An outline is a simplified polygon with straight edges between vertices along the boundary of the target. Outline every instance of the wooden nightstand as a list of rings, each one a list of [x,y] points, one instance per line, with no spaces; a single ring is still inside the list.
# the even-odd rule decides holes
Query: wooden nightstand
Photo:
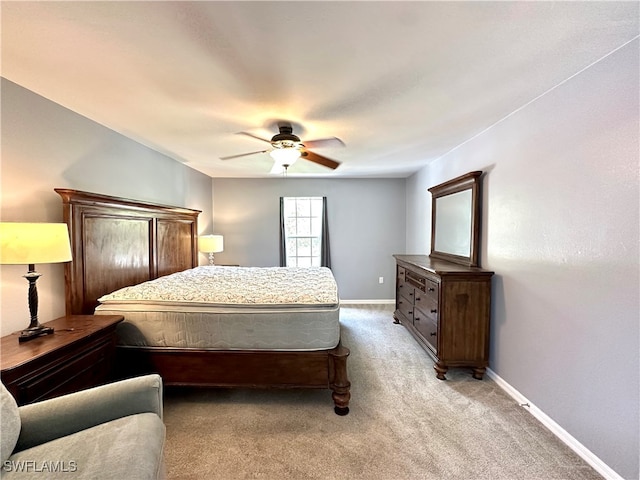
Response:
[[[112,379],[116,337],[115,331],[117,324],[124,319],[119,315],[72,315],[58,318],[42,325],[54,328],[55,333],[22,343],[18,342],[19,331],[1,338],[0,354],[1,358],[1,380],[16,399],[19,405],[54,397],[75,391],[105,383]]]

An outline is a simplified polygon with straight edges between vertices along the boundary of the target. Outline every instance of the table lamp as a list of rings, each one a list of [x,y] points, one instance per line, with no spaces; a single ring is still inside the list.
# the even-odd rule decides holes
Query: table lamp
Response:
[[[204,235],[199,237],[198,243],[200,252],[207,253],[209,254],[209,264],[214,266],[214,253],[222,252],[224,244],[222,235]]]
[[[19,341],[24,342],[40,336],[53,333],[53,328],[42,326],[38,320],[38,299],[36,283],[41,274],[35,271],[35,263],[53,263],[68,262],[72,260],[69,236],[67,224],[61,223],[32,223],[0,222],[0,264],[7,265],[28,265],[28,272],[24,277],[29,283],[28,301],[31,319],[28,328],[22,331],[19,336]]]

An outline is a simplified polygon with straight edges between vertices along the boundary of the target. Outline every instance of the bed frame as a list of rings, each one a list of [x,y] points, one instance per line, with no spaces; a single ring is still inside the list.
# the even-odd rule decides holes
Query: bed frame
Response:
[[[197,266],[198,262],[197,233],[197,221],[200,211],[157,204],[74,190],[54,189],[62,197],[64,220],[69,227],[73,261],[65,264],[66,314],[93,314],[99,297],[117,289]],[[287,351],[233,350],[228,351],[197,349],[150,347],[117,347],[116,368],[119,376],[124,377],[155,372],[161,375],[166,385],[268,388],[331,388],[336,414],[345,415],[349,412],[350,388],[347,372],[348,349],[340,344],[333,349],[307,352]]]

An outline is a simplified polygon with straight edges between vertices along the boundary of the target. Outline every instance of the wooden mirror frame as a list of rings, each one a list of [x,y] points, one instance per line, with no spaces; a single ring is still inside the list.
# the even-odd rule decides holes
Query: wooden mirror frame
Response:
[[[475,267],[478,267],[479,244],[480,238],[480,216],[481,212],[480,179],[483,171],[474,171],[427,189],[432,195],[431,243],[431,250],[430,257],[437,259],[446,260],[458,264]],[[453,194],[462,192],[471,190],[471,224],[469,227],[470,234],[469,245],[469,255],[460,255],[446,249],[436,250],[436,238],[438,234],[436,227],[438,200]]]

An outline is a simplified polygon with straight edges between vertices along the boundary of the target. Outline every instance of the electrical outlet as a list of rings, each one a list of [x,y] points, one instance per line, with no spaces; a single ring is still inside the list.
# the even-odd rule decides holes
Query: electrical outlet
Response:
[[[384,282],[384,277],[380,276],[379,279],[379,284],[383,284]]]

